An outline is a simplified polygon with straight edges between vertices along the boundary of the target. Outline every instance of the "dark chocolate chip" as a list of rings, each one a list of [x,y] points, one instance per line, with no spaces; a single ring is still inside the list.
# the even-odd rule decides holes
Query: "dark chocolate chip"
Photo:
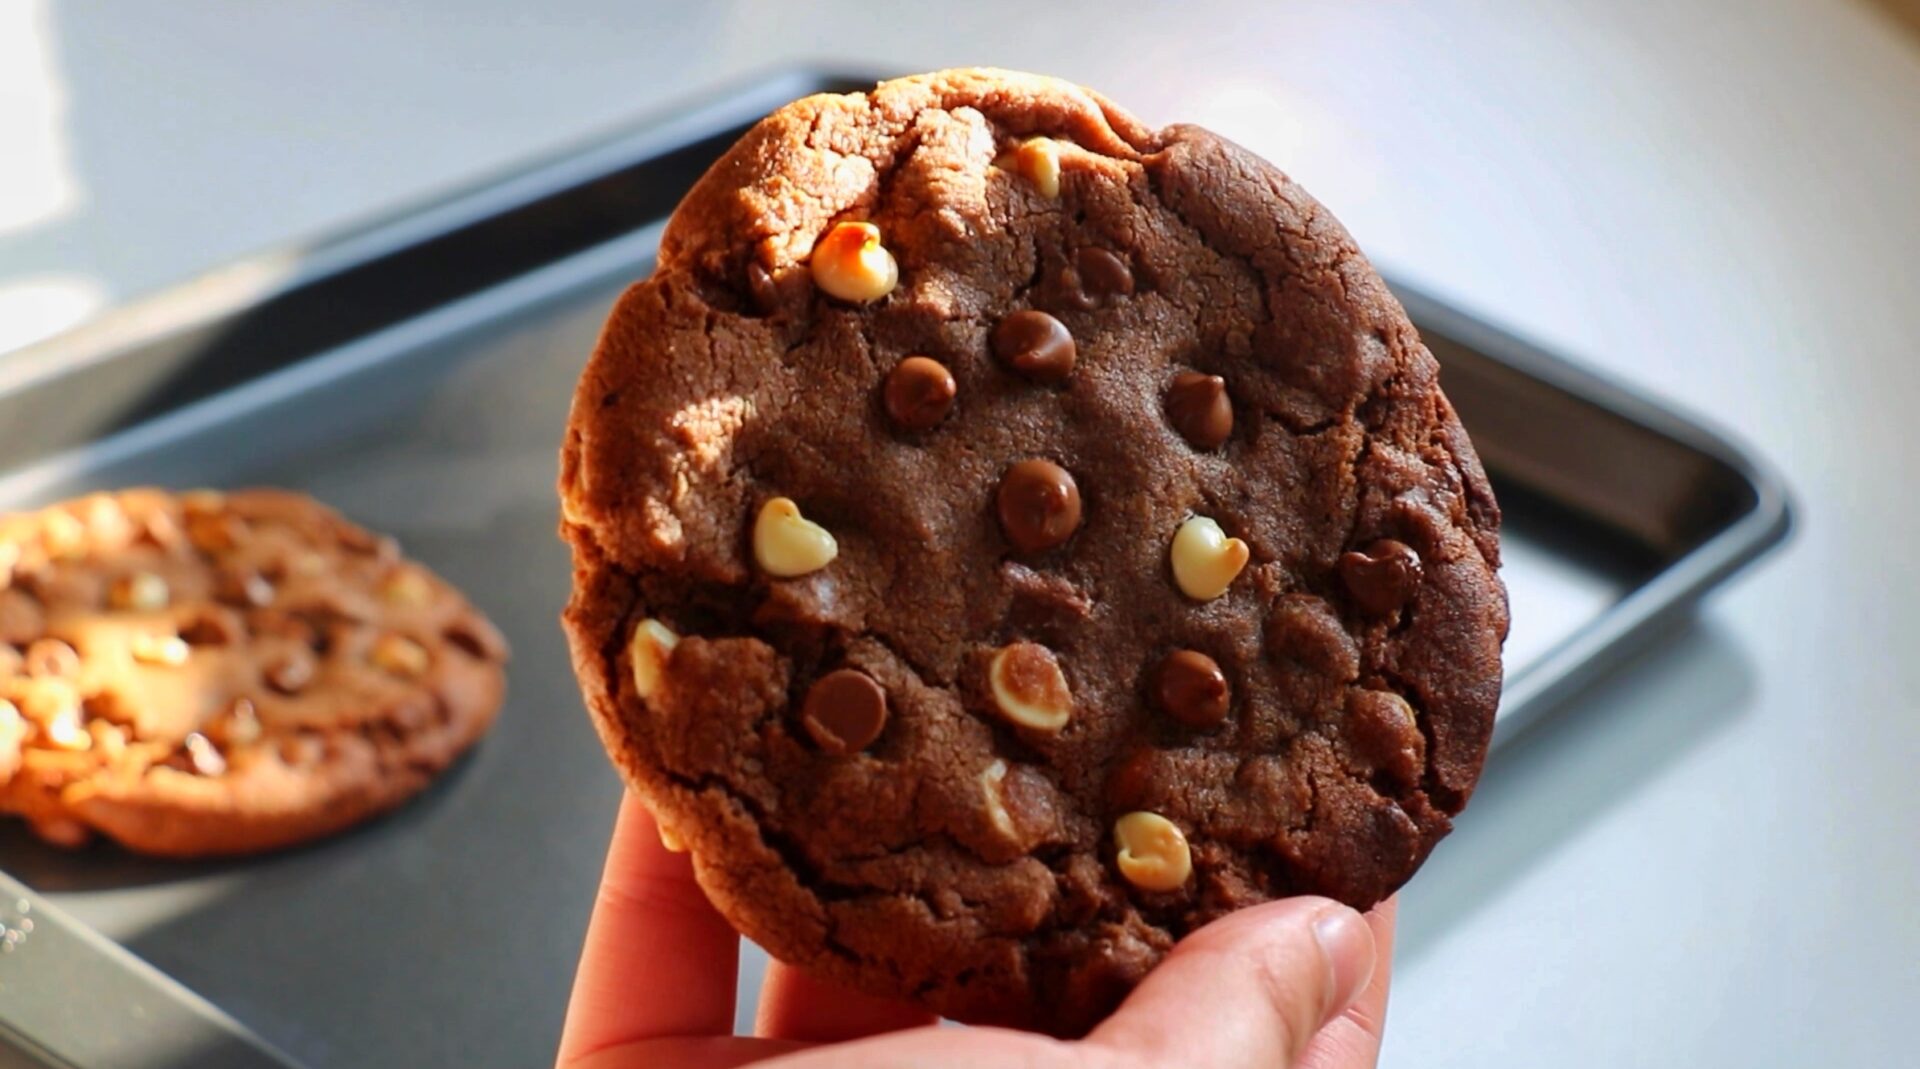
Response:
[[[1338,566],[1343,583],[1363,612],[1374,615],[1390,615],[1400,610],[1414,592],[1422,576],[1422,567],[1419,555],[1413,548],[1397,540],[1383,539],[1374,542],[1363,551],[1348,552],[1340,558]]]
[[[1081,521],[1081,499],[1074,477],[1063,468],[1049,461],[1030,459],[1013,464],[1006,472],[997,492],[997,510],[1002,528],[1009,541],[1022,553],[1037,553],[1064,543],[1073,535]]]
[[[779,303],[779,293],[777,284],[770,272],[757,261],[750,261],[745,271],[750,298],[757,309],[764,313],[774,311]]]
[[[1125,259],[1112,251],[1102,248],[1090,247],[1079,250],[1076,256],[1076,271],[1082,291],[1097,299],[1115,296],[1130,296],[1135,292],[1134,274]]]
[[[1134,291],[1133,273],[1124,258],[1106,249],[1090,247],[1079,250],[1072,264],[1061,269],[1058,276],[1057,298],[1067,306],[1080,311],[1091,311],[1107,303],[1110,297],[1131,295]]]
[[[1224,673],[1212,658],[1200,652],[1182,649],[1169,655],[1158,666],[1153,685],[1153,697],[1160,710],[1189,726],[1202,729],[1216,727],[1226,719],[1230,702],[1230,689]]]
[[[884,385],[883,398],[886,409],[893,422],[903,429],[913,431],[925,430],[939,423],[951,408],[958,389],[953,376],[943,364],[923,356],[911,356],[902,360],[889,374]]]
[[[846,755],[862,751],[880,735],[888,719],[887,697],[883,687],[865,673],[852,669],[840,669],[821,677],[809,690],[802,707],[802,722],[809,734],[822,749],[834,755]]]
[[[1345,731],[1357,751],[1376,767],[1387,772],[1400,784],[1410,786],[1418,782],[1424,769],[1425,742],[1417,723],[1417,715],[1407,701],[1397,694],[1383,691],[1357,690],[1348,695]]]
[[[1192,371],[1184,371],[1176,375],[1165,397],[1165,409],[1169,422],[1177,432],[1195,448],[1210,449],[1219,447],[1230,437],[1234,420],[1232,407],[1223,377]]]
[[[1076,346],[1071,334],[1059,320],[1044,312],[1029,309],[1015,312],[1003,319],[992,332],[991,344],[995,357],[1022,376],[1044,383],[1061,383],[1071,375],[1076,357]]]
[[[187,619],[180,627],[180,637],[192,646],[225,646],[236,642],[242,635],[242,624],[233,610],[214,607],[203,607]]]

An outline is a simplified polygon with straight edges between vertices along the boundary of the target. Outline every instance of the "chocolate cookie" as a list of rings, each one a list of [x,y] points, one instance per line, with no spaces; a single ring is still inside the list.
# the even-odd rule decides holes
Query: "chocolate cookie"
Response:
[[[0,519],[0,811],[22,815],[44,839],[77,847],[99,832],[138,852],[179,857],[257,852],[328,835],[397,805],[420,790],[488,729],[503,697],[506,645],[494,627],[445,582],[401,556],[394,540],[373,535],[306,497],[274,490],[174,494],[129,489]]]
[[[620,771],[691,851],[698,877],[721,912],[777,956],[878,993],[909,996],[951,1017],[1077,1033],[1099,1019],[1185,933],[1241,906],[1310,891],[1368,907],[1411,876],[1472,792],[1493,723],[1508,610],[1497,574],[1499,515],[1485,476],[1403,311],[1333,217],[1272,166],[1196,127],[1151,130],[1097,96],[1056,80],[1003,72],[956,71],[890,82],[867,94],[802,99],[756,125],[687,196],[666,230],[656,273],[620,298],[579,386],[564,448],[560,491],[577,573],[565,622],[588,703]]]

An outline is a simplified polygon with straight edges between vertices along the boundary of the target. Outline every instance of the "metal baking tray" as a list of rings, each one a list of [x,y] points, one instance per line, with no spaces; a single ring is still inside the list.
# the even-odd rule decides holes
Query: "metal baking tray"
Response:
[[[662,217],[746,122],[803,93],[871,83],[804,72],[778,76],[325,244],[252,259],[0,362],[0,511],[105,487],[275,484],[303,489],[386,532],[463,588],[502,626],[516,648],[507,707],[493,735],[421,799],[392,816],[325,843],[255,860],[197,864],[148,862],[105,846],[65,854],[0,821],[0,925],[25,934],[0,949],[0,1065],[163,1066],[538,1064],[550,1059],[620,787],[582,710],[556,620],[569,584],[569,560],[556,536],[555,457],[572,386],[613,296],[648,271]],[[1443,367],[1444,382],[1490,471],[1506,514],[1504,552],[1514,620],[1496,747],[1691,608],[1704,593],[1785,536],[1790,509],[1779,481],[1745,452],[1672,410],[1419,294],[1396,287]]]

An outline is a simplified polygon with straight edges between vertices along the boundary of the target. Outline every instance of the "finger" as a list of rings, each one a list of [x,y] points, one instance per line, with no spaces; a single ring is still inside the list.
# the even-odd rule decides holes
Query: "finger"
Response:
[[[1372,977],[1359,998],[1340,1016],[1326,1026],[1313,1038],[1299,1062],[1297,1069],[1370,1069],[1377,1064],[1386,1016],[1397,905],[1397,896],[1379,904],[1365,916],[1375,940],[1375,967]]]
[[[850,1069],[854,1067],[912,1067],[916,1069],[974,1069],[985,1065],[998,1069],[1084,1069],[1088,1062],[1075,1045],[1028,1033],[989,1027],[958,1029],[926,1027],[829,1046],[819,1046],[757,1065],[755,1069]]]
[[[566,1069],[712,1069],[734,1069],[748,1065],[761,1066],[769,1059],[803,1048],[800,1044],[731,1036],[653,1039],[602,1049],[568,1065]]]
[[[560,1044],[559,1062],[563,1067],[604,1048],[660,1037],[730,1035],[735,998],[738,935],[715,911],[695,881],[687,856],[666,850],[651,815],[630,793],[621,804],[601,885],[587,933]]]
[[[1144,1065],[1192,1064],[1225,1067],[1290,1066],[1323,1025],[1344,1011],[1363,990],[1374,967],[1374,935],[1358,912],[1325,898],[1298,897],[1241,910],[1190,934],[1149,974],[1116,1013],[1091,1034],[1087,1041]]]
[[[770,963],[761,990],[756,1026],[756,1036],[822,1043],[841,1042],[877,1034],[933,1024],[937,1016],[903,1001],[874,997],[832,982],[822,981],[793,966],[777,961]]]

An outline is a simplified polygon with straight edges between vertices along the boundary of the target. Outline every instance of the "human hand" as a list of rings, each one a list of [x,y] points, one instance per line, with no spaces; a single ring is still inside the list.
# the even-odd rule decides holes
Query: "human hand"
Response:
[[[1082,1040],[1069,1042],[998,1028],[940,1029],[932,1015],[909,1004],[871,997],[811,977],[779,962],[770,963],[761,994],[754,1037],[733,1037],[738,937],[697,886],[687,857],[666,850],[644,806],[630,795],[622,804],[557,1054],[560,1069],[715,1069],[752,1064],[773,1068],[1025,1066],[1040,1069],[1181,1065],[1363,1069],[1375,1065],[1386,1005],[1394,916],[1392,899],[1362,916],[1325,898],[1299,897],[1238,911],[1184,938],[1111,1017]]]

